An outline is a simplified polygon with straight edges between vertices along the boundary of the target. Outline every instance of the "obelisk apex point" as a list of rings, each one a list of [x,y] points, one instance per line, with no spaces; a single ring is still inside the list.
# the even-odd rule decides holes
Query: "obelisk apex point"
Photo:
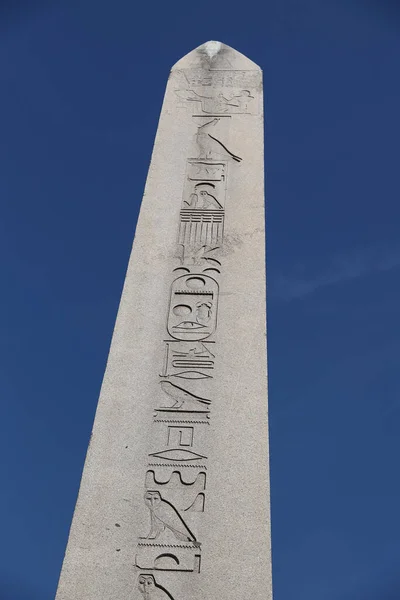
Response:
[[[184,56],[173,65],[172,70],[176,70],[196,68],[200,68],[213,71],[220,70],[261,70],[259,66],[244,55],[233,48],[219,41],[213,40],[209,40],[196,48]]]
[[[209,41],[204,44],[204,48],[206,53],[210,58],[211,59],[221,50],[222,44],[221,42],[213,40]]]

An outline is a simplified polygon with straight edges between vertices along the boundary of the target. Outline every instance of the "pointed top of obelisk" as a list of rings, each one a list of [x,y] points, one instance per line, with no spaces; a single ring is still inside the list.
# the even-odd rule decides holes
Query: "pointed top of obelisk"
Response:
[[[242,54],[229,46],[217,41],[209,41],[192,50],[173,65],[172,70],[176,70],[197,68],[201,68],[212,71],[223,71],[232,70],[236,71],[257,70],[262,70],[259,66]]]

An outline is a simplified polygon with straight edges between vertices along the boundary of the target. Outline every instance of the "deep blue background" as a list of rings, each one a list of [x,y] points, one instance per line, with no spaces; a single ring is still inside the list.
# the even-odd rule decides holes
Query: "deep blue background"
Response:
[[[0,600],[51,600],[55,592],[110,341],[169,68],[182,55],[209,39],[218,39],[238,49],[263,67],[265,76],[268,221],[269,359],[270,391],[274,598],[280,600],[398,600],[400,596],[400,397],[400,185],[399,181],[400,99],[400,11],[396,1],[308,0],[256,0],[217,2],[108,0],[2,1],[0,5],[0,228],[1,292],[0,296],[1,492]]]

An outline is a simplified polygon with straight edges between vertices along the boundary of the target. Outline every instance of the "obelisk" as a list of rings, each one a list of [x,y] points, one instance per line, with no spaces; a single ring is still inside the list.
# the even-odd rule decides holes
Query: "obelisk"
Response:
[[[220,42],[209,41],[176,62],[169,78],[134,241],[57,594],[57,600],[268,600],[272,599],[270,535],[267,384],[262,71],[257,65],[241,54]]]

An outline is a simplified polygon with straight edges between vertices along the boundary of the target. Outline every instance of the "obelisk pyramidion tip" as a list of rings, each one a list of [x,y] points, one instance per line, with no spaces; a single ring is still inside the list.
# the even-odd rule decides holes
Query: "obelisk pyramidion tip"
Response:
[[[221,42],[217,41],[209,41],[204,44],[204,48],[206,52],[210,59],[212,59],[220,50],[222,46]]]
[[[236,71],[261,70],[259,66],[242,54],[229,46],[219,41],[211,40],[202,44],[178,60],[172,67],[171,71],[193,69],[217,70],[232,70]]]

